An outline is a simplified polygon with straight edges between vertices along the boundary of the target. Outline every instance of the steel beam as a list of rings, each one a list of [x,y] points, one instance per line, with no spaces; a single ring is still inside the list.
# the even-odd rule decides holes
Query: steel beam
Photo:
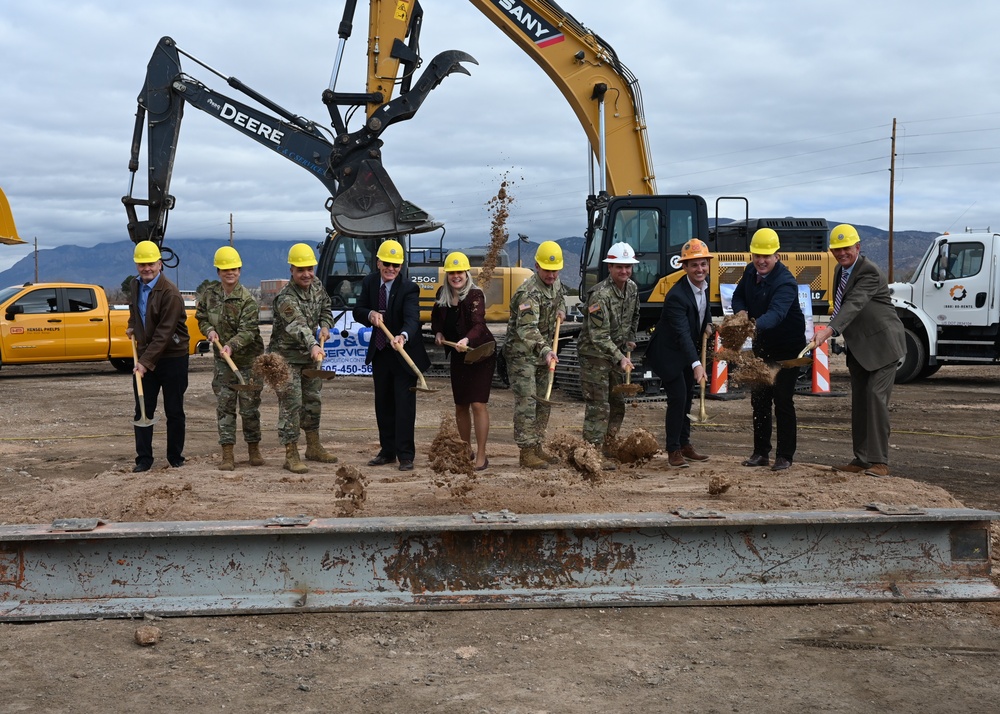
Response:
[[[0,527],[0,622],[81,618],[335,611],[454,608],[803,603],[878,601],[997,600],[1000,592],[990,579],[990,523],[999,513],[964,509],[884,508],[880,511],[733,513],[697,512],[518,516],[505,512],[458,517],[312,519],[305,517],[256,521],[117,523],[74,521]]]

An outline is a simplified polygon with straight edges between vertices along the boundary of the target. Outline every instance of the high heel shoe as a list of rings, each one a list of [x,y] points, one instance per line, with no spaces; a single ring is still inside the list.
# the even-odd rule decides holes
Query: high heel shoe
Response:
[[[475,472],[476,471],[482,471],[486,470],[489,466],[489,461],[488,457],[486,457],[482,466],[474,467]]]

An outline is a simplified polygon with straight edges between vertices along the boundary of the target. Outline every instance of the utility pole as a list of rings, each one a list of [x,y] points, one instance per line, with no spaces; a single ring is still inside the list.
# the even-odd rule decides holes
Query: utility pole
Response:
[[[888,281],[890,284],[894,282],[894,255],[893,251],[894,235],[894,173],[896,150],[895,152],[896,140],[896,127],[897,121],[894,117],[892,127],[890,169],[889,208],[888,237]]]
[[[231,247],[234,245],[234,238],[233,219],[233,215],[231,212],[229,215],[229,243]]]
[[[39,280],[38,259],[38,251],[37,236],[34,239],[34,283],[38,284]]]

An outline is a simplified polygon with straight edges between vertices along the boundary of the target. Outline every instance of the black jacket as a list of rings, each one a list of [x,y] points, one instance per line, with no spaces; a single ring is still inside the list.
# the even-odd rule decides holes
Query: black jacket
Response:
[[[419,310],[419,289],[416,284],[397,275],[391,290],[384,319],[385,325],[394,336],[406,331],[408,338],[404,349],[421,372],[427,371],[431,364],[423,343]],[[353,315],[356,321],[368,327],[372,326],[368,316],[371,311],[377,310],[379,289],[381,284],[381,273],[376,269],[364,278],[361,285],[361,291]],[[366,354],[366,363],[371,363],[375,348],[373,335]],[[403,361],[402,357],[396,353],[397,360]]]
[[[756,320],[756,334],[754,338],[754,353],[764,359],[778,360],[794,358],[805,345],[805,322],[798,298],[798,286],[789,269],[780,260],[758,285],[756,281],[757,271],[753,264],[748,264],[734,291],[732,303],[733,312],[747,311],[748,316]]]
[[[662,311],[643,360],[662,380],[667,381],[687,372],[691,373],[691,364],[701,360],[701,338],[711,319],[710,309],[706,309],[705,318],[700,320],[696,300],[688,279],[683,276],[667,293]]]

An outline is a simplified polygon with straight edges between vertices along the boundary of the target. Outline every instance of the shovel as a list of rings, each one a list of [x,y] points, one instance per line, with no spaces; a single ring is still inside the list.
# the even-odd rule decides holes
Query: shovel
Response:
[[[332,370],[324,370],[322,367],[322,357],[316,361],[316,368],[306,368],[302,370],[302,376],[309,378],[319,378],[325,380],[330,380],[336,378],[336,373]]]
[[[232,370],[238,380],[238,384],[228,386],[235,391],[261,391],[263,385],[247,384],[241,373],[228,354],[223,352],[219,342],[216,338],[213,343],[220,354]]]
[[[701,424],[707,424],[711,423],[705,408],[705,400],[706,380],[700,383],[700,411],[698,418],[692,417],[689,413],[689,417],[694,423]],[[708,335],[707,332],[702,334],[701,357],[701,363],[707,370],[707,345]]]
[[[807,357],[804,355],[808,352],[816,348],[816,343],[814,339],[806,345],[796,358],[784,360],[778,360],[777,363],[782,369],[809,365],[813,362],[813,358],[811,356]]]
[[[147,418],[145,408],[142,378],[138,372],[134,372],[141,418],[139,420],[133,421],[133,425],[141,427],[151,427],[157,422],[158,416],[151,419]],[[134,364],[138,365],[138,359],[136,343],[134,338],[130,338],[133,354]]]
[[[644,389],[641,385],[632,384],[630,381],[631,372],[631,368],[626,368],[626,380],[624,384],[617,385],[611,389],[614,394],[623,394],[627,396],[634,397]],[[630,351],[626,353],[626,356],[630,361],[631,355]]]
[[[428,388],[423,375],[406,352],[404,348],[397,346],[394,342],[394,337],[383,322],[379,322],[379,326],[385,334],[390,343],[393,347],[404,359],[416,375],[418,379],[418,384],[410,389],[413,391],[418,391],[432,393],[440,390]]]
[[[443,344],[465,354],[464,362],[468,364],[473,364],[492,355],[495,350],[496,342],[492,341],[471,349],[468,345],[463,345],[453,342],[443,341]]]
[[[544,399],[536,396],[536,401],[547,405],[552,405],[553,403],[550,398],[554,380],[554,374],[557,362],[553,361],[549,367],[548,383]],[[558,342],[561,323],[561,319],[557,317],[552,350],[553,352],[557,353],[558,347]]]

